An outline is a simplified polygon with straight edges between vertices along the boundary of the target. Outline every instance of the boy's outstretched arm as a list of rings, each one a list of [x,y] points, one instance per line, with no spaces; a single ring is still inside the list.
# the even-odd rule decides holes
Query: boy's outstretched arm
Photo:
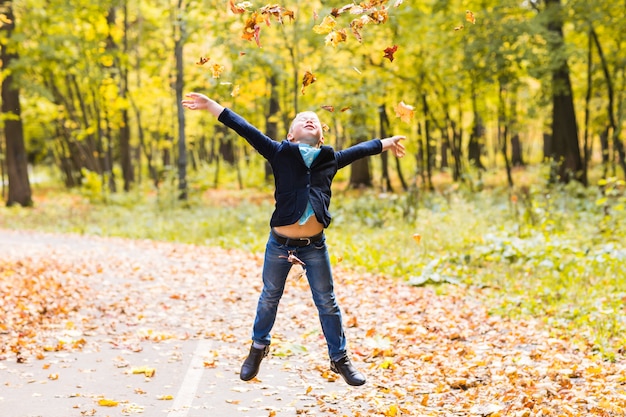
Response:
[[[186,94],[186,98],[181,101],[183,107],[193,110],[207,110],[216,117],[220,115],[224,109],[224,107],[215,101],[204,95],[199,93],[193,92]]]
[[[402,135],[397,135],[395,136],[389,137],[381,140],[383,146],[382,151],[390,150],[396,157],[400,158],[405,155],[405,147],[399,142],[406,139],[406,137]]]

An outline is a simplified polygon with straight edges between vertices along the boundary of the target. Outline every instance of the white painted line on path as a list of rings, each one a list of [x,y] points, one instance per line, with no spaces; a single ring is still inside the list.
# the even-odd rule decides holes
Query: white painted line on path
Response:
[[[192,405],[196,392],[201,381],[204,370],[203,355],[210,349],[211,341],[202,338],[198,343],[188,368],[177,395],[174,399],[174,403],[171,411],[169,412],[168,417],[186,417]]]

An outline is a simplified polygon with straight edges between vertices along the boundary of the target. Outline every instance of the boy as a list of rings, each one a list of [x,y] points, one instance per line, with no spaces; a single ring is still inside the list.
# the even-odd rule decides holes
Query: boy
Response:
[[[349,385],[360,386],[366,382],[365,377],[352,364],[347,354],[345,338],[340,310],[335,298],[331,268],[323,230],[330,224],[331,218],[328,210],[331,196],[331,183],[337,171],[358,159],[390,150],[398,157],[404,156],[406,150],[400,142],[405,136],[394,136],[380,140],[374,139],[337,152],[331,146],[323,146],[324,141],[322,125],[316,113],[307,111],[297,114],[289,129],[286,141],[278,142],[268,137],[237,114],[204,95],[190,92],[182,102],[183,107],[193,110],[207,110],[221,122],[247,140],[271,164],[275,180],[275,208],[270,221],[271,231],[266,247],[262,277],[263,288],[259,298],[252,334],[252,344],[250,351],[241,368],[240,378],[245,381],[251,380],[258,374],[261,362],[268,353],[271,339],[270,333],[275,321],[278,305],[284,290],[287,276],[294,263],[302,265],[305,270],[327,344],[331,370],[341,375]]]

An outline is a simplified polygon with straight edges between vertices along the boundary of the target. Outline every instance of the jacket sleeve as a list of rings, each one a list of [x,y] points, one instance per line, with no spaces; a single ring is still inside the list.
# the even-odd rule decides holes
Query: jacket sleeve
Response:
[[[274,141],[259,130],[242,117],[233,111],[227,108],[225,108],[219,116],[217,121],[219,121],[242,137],[251,145],[264,157],[269,160],[272,158],[279,146],[279,142]]]
[[[338,169],[343,168],[357,160],[365,157],[378,154],[382,152],[382,143],[380,139],[372,139],[358,144],[341,151],[336,152],[336,158],[338,165]]]

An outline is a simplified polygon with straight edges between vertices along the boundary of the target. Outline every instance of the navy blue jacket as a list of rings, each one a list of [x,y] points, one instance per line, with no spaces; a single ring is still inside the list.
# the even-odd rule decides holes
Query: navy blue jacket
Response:
[[[271,165],[275,180],[275,209],[270,221],[270,226],[274,227],[294,224],[300,219],[305,210],[309,199],[315,213],[316,219],[327,228],[332,220],[329,211],[331,195],[331,183],[338,170],[363,157],[382,153],[382,143],[380,139],[375,139],[358,144],[336,153],[331,146],[321,146],[321,150],[309,169],[305,164],[300,152],[298,144],[285,140],[278,142],[273,140],[261,132],[242,117],[229,109],[224,109],[217,119],[223,124],[233,130],[249,142]]]

